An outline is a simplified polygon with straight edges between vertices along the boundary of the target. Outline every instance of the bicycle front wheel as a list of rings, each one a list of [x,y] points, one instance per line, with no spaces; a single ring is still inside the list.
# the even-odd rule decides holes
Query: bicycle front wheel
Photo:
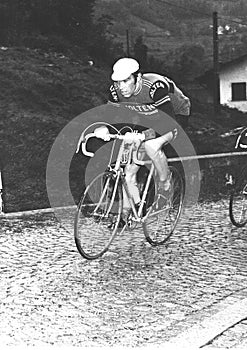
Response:
[[[244,227],[247,222],[247,178],[245,177],[241,177],[235,186],[230,196],[229,209],[229,213],[231,222],[237,227]]]
[[[156,210],[155,205],[155,200],[151,209],[147,214],[147,216],[142,224],[145,237],[148,242],[153,245],[160,245],[165,243],[169,239],[173,232],[177,224],[179,217],[181,213],[184,196],[184,184],[183,179],[181,175],[177,169],[173,166],[169,166],[171,174],[171,189],[169,198],[165,202],[163,207]]]
[[[104,172],[106,173],[99,174],[87,187],[80,201],[78,206],[74,224],[74,230],[75,242],[78,250],[81,255],[88,260],[92,260],[100,257],[107,251],[117,232],[123,205],[122,202],[122,192],[119,180],[110,173]]]

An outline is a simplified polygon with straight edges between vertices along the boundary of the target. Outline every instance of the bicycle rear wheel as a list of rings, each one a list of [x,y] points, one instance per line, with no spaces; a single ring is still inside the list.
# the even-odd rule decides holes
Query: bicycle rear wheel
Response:
[[[143,230],[147,241],[154,246],[163,244],[169,239],[173,232],[175,228],[181,213],[184,196],[184,184],[183,179],[176,167],[170,166],[169,168],[172,174],[171,179],[171,184],[172,188],[170,197],[164,206],[164,207],[158,210],[155,209],[155,201],[152,207],[152,209],[148,212],[147,216],[142,224]]]
[[[118,179],[114,178],[112,174],[106,172],[97,176],[87,187],[80,201],[78,206],[74,224],[74,232],[75,242],[78,250],[81,255],[88,260],[92,260],[100,257],[107,251],[117,232],[123,205],[122,202],[122,191]]]
[[[237,227],[242,227],[246,225],[247,221],[247,181],[246,172],[238,181],[234,187],[232,192],[230,196],[229,209],[229,214],[231,222]]]

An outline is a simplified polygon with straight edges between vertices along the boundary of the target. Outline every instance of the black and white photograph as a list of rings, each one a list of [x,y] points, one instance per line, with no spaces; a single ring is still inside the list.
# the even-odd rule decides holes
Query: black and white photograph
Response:
[[[74,349],[201,350],[247,349],[247,0],[0,0],[0,341],[1,349]]]

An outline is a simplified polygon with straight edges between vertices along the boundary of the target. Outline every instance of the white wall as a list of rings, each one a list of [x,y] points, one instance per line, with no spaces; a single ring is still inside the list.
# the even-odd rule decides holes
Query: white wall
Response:
[[[233,83],[246,82],[247,84],[247,60],[244,62],[242,62],[234,66],[232,65],[228,68],[226,68],[220,72],[220,103],[228,105],[229,107],[236,108],[244,112],[247,112],[247,101],[232,101],[232,93],[231,84]]]

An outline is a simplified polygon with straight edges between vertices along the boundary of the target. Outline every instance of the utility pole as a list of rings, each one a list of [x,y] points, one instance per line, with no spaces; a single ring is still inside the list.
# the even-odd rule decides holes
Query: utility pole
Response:
[[[0,215],[3,214],[4,210],[3,195],[3,189],[2,176],[1,167],[1,163],[0,166]]]
[[[219,76],[219,68],[218,47],[218,16],[217,12],[213,12],[213,73],[214,71],[213,78],[213,93],[214,99],[213,97],[214,107],[214,116],[216,117],[219,111],[220,101],[220,97]]]
[[[126,33],[126,39],[127,53],[128,58],[130,56],[130,52],[129,37],[129,31],[127,28]]]

